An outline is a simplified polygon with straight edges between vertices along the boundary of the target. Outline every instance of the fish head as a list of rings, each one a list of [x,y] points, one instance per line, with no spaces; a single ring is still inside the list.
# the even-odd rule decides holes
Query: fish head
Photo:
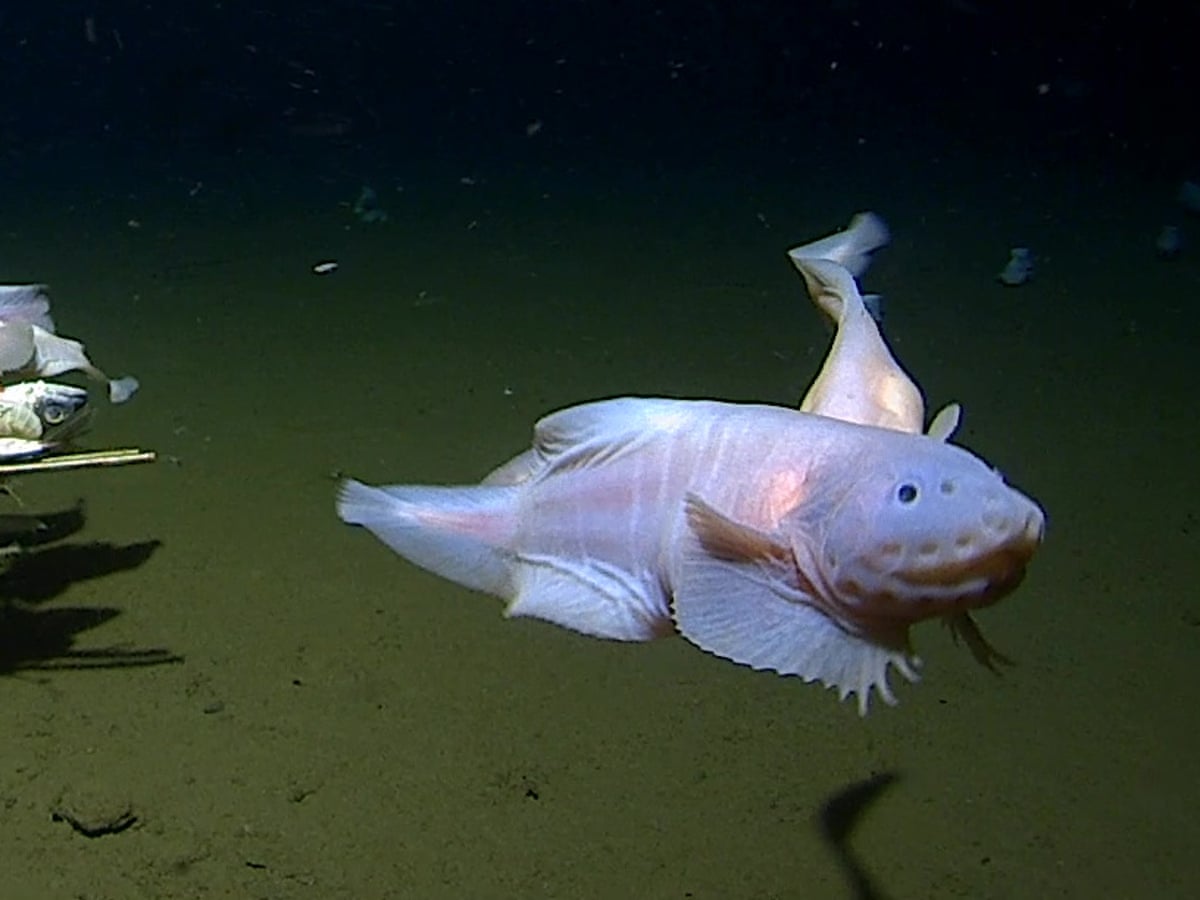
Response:
[[[965,449],[925,436],[870,429],[871,447],[856,455],[856,468],[839,487],[836,499],[827,503],[814,550],[809,561],[816,573],[817,594],[833,616],[856,632],[883,638],[903,636],[910,624],[935,616],[954,616],[995,602],[1018,586],[1044,534],[1045,514],[1035,502],[1005,482],[997,471]]]
[[[5,437],[16,437],[51,444],[68,440],[85,430],[90,421],[87,390],[75,386],[38,380],[9,385],[0,392],[0,429]]]
[[[44,428],[44,438],[53,441],[64,441],[77,435],[87,428],[90,423],[92,409],[88,406],[89,398],[87,390],[76,386],[46,382],[34,382],[37,387],[33,408]]]

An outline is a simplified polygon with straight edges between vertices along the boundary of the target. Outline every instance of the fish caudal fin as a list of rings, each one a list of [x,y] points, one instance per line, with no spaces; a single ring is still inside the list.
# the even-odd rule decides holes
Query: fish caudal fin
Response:
[[[109,394],[110,402],[117,404],[127,402],[139,390],[140,382],[133,376],[124,376],[119,378],[109,380]]]
[[[504,549],[513,517],[510,513],[517,489],[509,487],[392,486],[372,487],[351,479],[341,483],[337,500],[337,514],[346,523],[364,527],[399,555],[419,566],[465,587],[509,599],[515,591],[512,565]]]
[[[824,259],[838,264],[846,269],[856,278],[861,277],[869,266],[873,252],[887,244],[890,239],[890,234],[886,225],[878,215],[870,212],[856,214],[846,229],[833,235],[813,241],[789,250],[788,255],[797,266],[802,259]]]

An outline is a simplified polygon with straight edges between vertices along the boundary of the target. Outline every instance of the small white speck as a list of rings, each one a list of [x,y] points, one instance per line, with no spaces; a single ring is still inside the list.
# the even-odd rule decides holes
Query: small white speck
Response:
[[[312,267],[312,271],[318,275],[324,275],[332,273],[338,269],[339,265],[336,261],[329,260],[320,262],[316,264]]]

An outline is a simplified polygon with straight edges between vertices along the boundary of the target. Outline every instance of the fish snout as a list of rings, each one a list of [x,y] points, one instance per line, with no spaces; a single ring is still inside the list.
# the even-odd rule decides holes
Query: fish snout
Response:
[[[1020,492],[1006,486],[1002,490],[989,493],[986,497],[979,519],[979,529],[983,537],[982,543],[998,550],[1007,549],[1028,558],[1043,540],[1045,527],[1045,515],[1040,506]]]
[[[1006,486],[987,495],[975,526],[959,533],[954,542],[953,559],[931,568],[927,574],[951,595],[958,594],[958,602],[967,607],[989,605],[1013,590],[1024,577],[1026,567],[1044,537],[1045,515],[1040,506],[1020,492]]]

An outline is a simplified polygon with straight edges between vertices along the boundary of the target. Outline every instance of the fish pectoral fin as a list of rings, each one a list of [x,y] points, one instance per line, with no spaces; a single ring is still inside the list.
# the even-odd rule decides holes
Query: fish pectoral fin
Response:
[[[837,691],[840,699],[856,694],[860,713],[866,713],[873,689],[890,706],[897,702],[888,683],[888,668],[894,666],[908,681],[917,681],[919,660],[903,648],[883,646],[846,631],[825,613],[799,587],[790,550],[777,537],[726,518],[692,494],[686,500],[686,514],[691,533],[684,538],[672,610],[677,629],[688,641],[709,652],[755,669],[764,669],[820,683]]]
[[[733,520],[718,512],[696,495],[689,493],[685,499],[685,514],[690,528],[706,551],[717,558],[736,561],[763,560],[777,560],[783,562],[791,559],[790,546],[775,539],[773,535]]]

